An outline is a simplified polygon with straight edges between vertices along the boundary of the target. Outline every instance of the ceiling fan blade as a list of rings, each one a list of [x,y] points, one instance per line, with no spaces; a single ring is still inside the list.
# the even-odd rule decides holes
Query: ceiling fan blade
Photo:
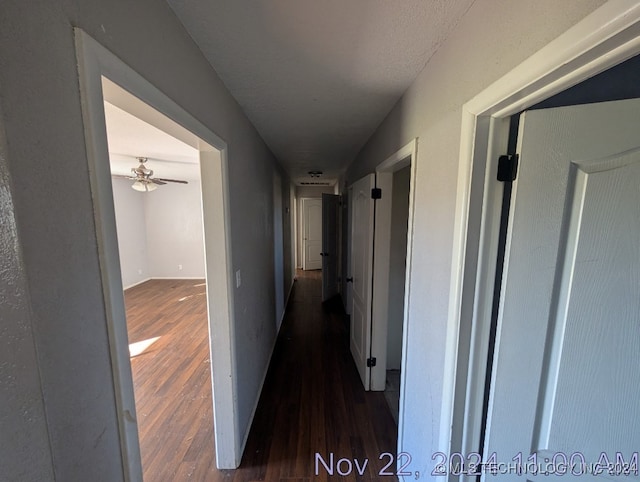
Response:
[[[112,178],[126,179],[129,180],[137,180],[137,178],[135,177],[130,176],[126,175],[112,174]]]
[[[171,182],[175,183],[188,184],[188,181],[171,179],[161,178],[157,178],[153,180],[158,180],[166,182]]]
[[[162,180],[158,179],[148,179],[152,182],[158,185],[164,185],[167,183]]]

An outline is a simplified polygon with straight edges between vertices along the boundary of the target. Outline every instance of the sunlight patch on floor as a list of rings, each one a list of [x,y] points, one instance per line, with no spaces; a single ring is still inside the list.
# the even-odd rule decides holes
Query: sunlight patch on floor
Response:
[[[194,297],[197,296],[203,296],[206,294],[204,293],[200,293],[196,294],[190,295],[178,299],[178,302],[181,302]]]
[[[129,344],[130,357],[132,358],[142,354],[146,350],[161,337],[155,337],[151,338],[142,341]]]

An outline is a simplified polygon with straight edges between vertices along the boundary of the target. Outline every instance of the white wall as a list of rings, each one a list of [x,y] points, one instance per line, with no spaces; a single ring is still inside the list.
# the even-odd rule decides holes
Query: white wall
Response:
[[[169,183],[149,193],[140,193],[144,198],[144,220],[146,227],[146,246],[149,262],[149,273],[152,278],[205,278],[202,208],[202,199],[199,181],[189,181],[188,185]]]
[[[400,369],[402,352],[402,341],[404,308],[405,276],[407,245],[407,230],[409,210],[409,198],[411,166],[408,166],[394,173],[393,178],[389,271],[389,295],[387,341],[387,369]]]
[[[404,425],[400,429],[401,450],[413,454],[411,469],[428,475],[433,468],[432,454],[438,451],[449,452],[441,442],[448,439],[447,429],[441,430],[440,416],[443,400],[448,400],[453,394],[443,392],[444,354],[447,326],[458,164],[463,104],[577,22],[604,2],[599,0],[572,2],[541,0],[533,2],[514,2],[510,0],[477,0],[367,143],[347,172],[346,185],[375,170],[376,166],[415,137],[419,138],[416,165],[415,204],[412,265],[410,269],[411,283],[408,310],[408,337],[406,347],[407,364],[403,369],[405,378]]]
[[[28,284],[28,301],[38,366],[9,366],[9,375],[25,380],[40,376],[42,392],[32,392],[34,407],[45,405],[48,433],[53,463],[33,440],[34,456],[15,463],[27,466],[37,454],[39,466],[45,465],[57,480],[123,480],[123,462],[120,448],[113,380],[81,104],[73,26],[80,27],[227,143],[233,270],[242,269],[242,287],[233,290],[235,344],[234,377],[239,381],[235,407],[238,423],[237,439],[245,440],[275,341],[273,281],[273,172],[280,169],[274,157],[167,4],[157,0],[34,0],[27,2],[3,2],[0,18],[0,89],[7,140],[7,156],[17,229],[24,263],[20,272]],[[16,415],[11,429],[34,433],[28,419]],[[53,479],[43,471],[42,481]]]
[[[151,274],[149,269],[147,237],[145,195],[150,193],[142,193],[131,189],[132,182],[124,179],[113,179],[112,182],[120,261],[123,286],[125,289],[150,278]]]

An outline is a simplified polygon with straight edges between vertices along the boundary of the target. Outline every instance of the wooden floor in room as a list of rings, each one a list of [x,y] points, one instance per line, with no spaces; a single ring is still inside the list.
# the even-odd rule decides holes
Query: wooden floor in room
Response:
[[[350,354],[346,318],[336,306],[323,306],[320,299],[321,281],[319,272],[298,272],[298,277],[278,339],[240,467],[235,470],[216,470],[215,465],[206,319],[206,301],[202,282],[179,280],[152,280],[125,292],[130,342],[156,337],[162,337],[142,354],[132,359],[145,482],[168,481],[281,481],[296,482],[338,480],[350,481],[397,480],[395,476],[378,475],[391,458],[382,453],[396,454],[397,429],[382,392],[365,392]],[[328,464],[333,453],[334,477],[328,476],[326,468],[320,464],[316,476],[314,460],[317,452]],[[336,466],[339,459],[350,459],[352,470],[350,475],[340,476]],[[349,472],[349,464],[342,460],[340,467],[342,473]],[[368,460],[361,477],[356,471]],[[396,464],[390,464],[388,471],[393,472]]]

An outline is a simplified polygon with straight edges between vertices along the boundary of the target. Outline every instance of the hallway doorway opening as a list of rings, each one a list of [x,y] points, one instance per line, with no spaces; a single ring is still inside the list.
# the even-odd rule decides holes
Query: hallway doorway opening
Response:
[[[112,179],[105,119],[105,101],[144,121],[157,129],[189,146],[197,152],[201,182],[201,197],[204,256],[204,294],[208,313],[205,317],[208,335],[208,350],[211,367],[212,392],[216,465],[220,468],[235,468],[239,464],[241,452],[234,402],[236,389],[233,358],[232,283],[229,230],[228,190],[225,143],[198,121],[81,30],[76,28],[76,41],[90,177],[108,330],[121,448],[127,480],[142,480],[140,450],[123,290],[113,197]],[[140,182],[147,186],[147,179]]]
[[[199,151],[128,112],[132,100],[115,85],[105,80],[103,87],[104,96],[117,103],[119,107],[105,100],[104,106],[119,254],[124,292],[126,320],[144,480],[155,480],[165,477],[180,479],[204,469],[214,461],[212,397],[206,294],[203,227]],[[164,124],[172,122],[156,113]],[[148,157],[137,159],[140,154]]]
[[[309,270],[318,270],[322,268],[322,214],[322,202],[321,198],[301,198],[302,212],[302,269],[306,271]]]
[[[406,387],[403,379],[406,356],[405,351],[408,327],[407,307],[410,294],[410,276],[414,199],[415,165],[417,138],[378,165],[375,175],[371,174],[357,181],[349,188],[350,224],[349,262],[350,270],[347,280],[350,285],[351,331],[350,338],[351,352],[359,372],[365,390],[384,392],[392,415],[398,425],[398,452],[402,451],[403,417],[403,403]]]
[[[404,301],[406,278],[406,264],[411,166],[408,165],[393,173],[393,182],[390,238],[389,272],[389,281],[387,335],[386,379],[384,393],[394,419],[397,425],[399,414],[400,383],[402,356],[402,343],[404,319]]]
[[[375,213],[372,318],[373,335],[372,340],[372,351],[379,360],[372,369],[371,382],[371,390],[383,390],[392,415],[398,427],[398,450],[401,451],[402,417],[403,392],[405,388],[403,377],[403,367],[405,363],[405,341],[407,330],[407,309],[410,283],[408,271],[411,259],[411,246],[413,219],[413,204],[417,140],[416,138],[379,165],[376,170],[376,188],[381,190],[380,198],[376,200]]]

